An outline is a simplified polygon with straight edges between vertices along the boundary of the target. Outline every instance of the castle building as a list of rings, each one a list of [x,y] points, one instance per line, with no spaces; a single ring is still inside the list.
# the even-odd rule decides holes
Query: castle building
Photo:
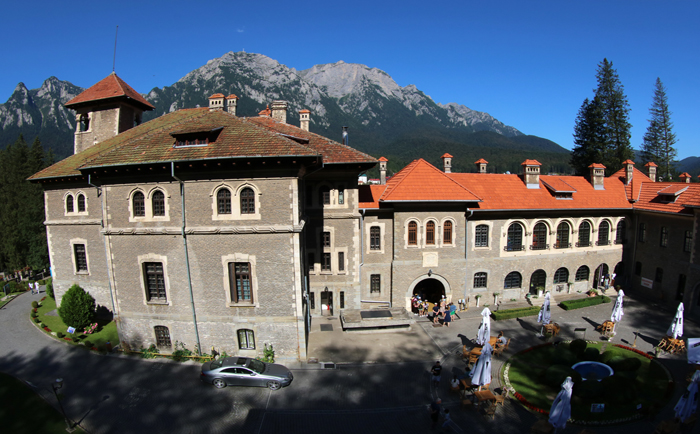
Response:
[[[72,284],[79,284],[116,317],[121,343],[136,349],[154,344],[167,351],[177,341],[206,350],[213,347],[231,354],[259,356],[265,344],[273,344],[279,360],[305,360],[310,320],[315,316],[334,315],[381,306],[410,309],[410,297],[416,293],[432,301],[466,299],[470,306],[541,295],[577,292],[599,287],[604,276],[611,275],[627,290],[671,304],[684,300],[689,315],[699,315],[700,269],[696,253],[700,202],[700,184],[656,182],[653,162],[643,174],[629,160],[620,171],[606,178],[602,164],[591,164],[588,177],[541,175],[538,160],[524,160],[521,175],[488,173],[488,161],[477,160],[475,173],[454,173],[451,155],[444,153],[442,170],[419,158],[394,175],[387,178],[387,158],[377,159],[310,131],[311,112],[300,109],[301,126],[287,124],[287,102],[275,101],[255,118],[236,117],[238,96],[218,93],[209,97],[209,107],[179,110],[140,124],[141,112],[154,108],[114,73],[66,104],[78,112],[74,154],[30,177],[45,189],[46,228],[57,303]],[[377,185],[358,185],[358,176],[379,163],[380,178]]]

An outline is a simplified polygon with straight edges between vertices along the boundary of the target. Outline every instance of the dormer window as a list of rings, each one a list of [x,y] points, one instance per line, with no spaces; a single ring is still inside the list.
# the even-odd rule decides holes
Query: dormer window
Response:
[[[175,146],[176,147],[185,147],[206,146],[210,143],[207,137],[199,137],[187,138],[181,137],[183,138],[179,138]]]
[[[194,129],[173,132],[169,134],[175,138],[174,148],[193,147],[205,147],[216,140],[223,129],[223,126],[209,130],[200,130],[196,128]]]

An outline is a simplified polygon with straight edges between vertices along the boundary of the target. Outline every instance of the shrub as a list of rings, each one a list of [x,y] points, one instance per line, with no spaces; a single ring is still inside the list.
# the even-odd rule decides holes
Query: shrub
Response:
[[[600,382],[593,380],[589,381],[574,382],[573,394],[581,398],[588,399],[593,399],[601,397],[603,392],[603,388],[602,381]]]
[[[32,312],[31,315],[32,318],[36,318],[38,317],[38,313],[36,312]]]
[[[558,305],[565,310],[569,310],[592,306],[604,303],[610,303],[611,301],[609,297],[602,295],[598,296],[588,297],[587,298],[570,300],[563,301]]]
[[[623,354],[624,350],[616,348],[617,347],[608,347],[605,352],[600,355],[599,362],[604,363],[609,365],[610,360],[616,357],[619,357],[624,358]]]
[[[46,285],[46,292],[48,296],[52,299],[55,299],[52,282],[48,282]]]
[[[627,358],[621,357],[614,357],[607,363],[615,372],[622,371],[629,371],[633,372],[638,370],[641,366],[641,362],[638,358],[632,357]]]
[[[540,307],[534,306],[529,306],[531,307],[518,308],[501,310],[492,312],[491,317],[496,321],[529,316],[534,316],[539,313]]]
[[[35,323],[39,323],[40,321],[38,317],[34,317],[33,320]]]
[[[551,356],[551,363],[563,365],[570,366],[574,365],[577,361],[577,357],[571,350],[564,347],[560,345],[561,346],[556,347],[554,351]]]
[[[78,338],[78,337],[73,335],[72,337],[71,335],[71,340],[73,343],[77,343],[79,339]]]
[[[87,340],[83,342],[86,347],[91,348],[93,347],[93,343],[91,341]]]
[[[64,323],[77,329],[81,329],[90,324],[95,312],[95,301],[93,297],[79,286],[75,284],[66,292],[62,299],[60,308],[58,310],[59,315]]]
[[[603,379],[600,383],[604,391],[604,395],[605,399],[612,403],[621,404],[635,400],[637,397],[636,385],[634,381],[623,376],[615,374],[615,375]]]
[[[545,369],[543,381],[548,385],[554,388],[559,388],[567,377],[571,377],[575,384],[582,381],[580,374],[567,365],[553,365]]]
[[[156,358],[156,354],[160,353],[159,352],[159,349],[154,345],[156,344],[151,344],[151,345],[148,349],[144,348],[141,348],[141,357],[145,359],[151,359]],[[102,347],[101,346],[100,351],[102,351]]]
[[[34,309],[38,308],[38,302],[36,301],[32,301],[31,305]]]
[[[586,348],[584,352],[582,357],[584,361],[598,361],[600,354],[599,349],[591,347],[590,348]]]
[[[581,339],[574,339],[569,345],[569,349],[575,354],[577,358],[581,358],[583,355],[585,351],[587,346],[587,342],[585,340]]]
[[[64,337],[64,333],[63,333],[59,331],[58,333],[57,331],[57,338],[62,339]]]

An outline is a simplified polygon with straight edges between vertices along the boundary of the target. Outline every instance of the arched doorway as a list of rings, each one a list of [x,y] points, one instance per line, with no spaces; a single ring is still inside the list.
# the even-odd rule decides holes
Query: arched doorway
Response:
[[[442,282],[434,278],[427,278],[417,283],[414,288],[412,294],[415,295],[420,295],[421,299],[426,300],[431,303],[438,303],[445,294],[445,288]]]
[[[623,262],[618,262],[615,267],[614,269],[615,279],[611,281],[611,286],[614,288],[616,284],[617,285],[623,285],[625,281],[624,278],[625,267]]]
[[[607,264],[600,264],[596,269],[594,275],[593,288],[600,288],[604,287],[603,285],[603,281],[602,281],[605,275],[609,273],[609,268]]]
[[[546,272],[540,269],[532,273],[530,283],[530,288],[529,293],[533,295],[537,295],[539,290],[545,291],[546,283]]]

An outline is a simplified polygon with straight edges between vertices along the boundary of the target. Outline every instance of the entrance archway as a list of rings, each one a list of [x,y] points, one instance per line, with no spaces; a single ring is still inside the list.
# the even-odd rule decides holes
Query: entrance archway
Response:
[[[624,283],[624,274],[625,270],[624,263],[622,262],[618,262],[615,267],[614,269],[615,279],[611,281],[611,285],[614,289],[615,285],[620,285]]]
[[[446,295],[445,291],[445,287],[441,281],[433,278],[429,278],[422,280],[416,284],[411,295],[419,295],[421,299],[426,300],[430,303],[437,303],[441,300],[442,296]]]
[[[603,287],[603,283],[602,280],[605,275],[609,273],[609,268],[607,264],[603,263],[598,266],[595,271],[594,275],[593,288],[596,288]]]
[[[546,272],[540,269],[533,272],[531,276],[529,293],[532,295],[537,295],[539,290],[545,291],[546,283]]]

